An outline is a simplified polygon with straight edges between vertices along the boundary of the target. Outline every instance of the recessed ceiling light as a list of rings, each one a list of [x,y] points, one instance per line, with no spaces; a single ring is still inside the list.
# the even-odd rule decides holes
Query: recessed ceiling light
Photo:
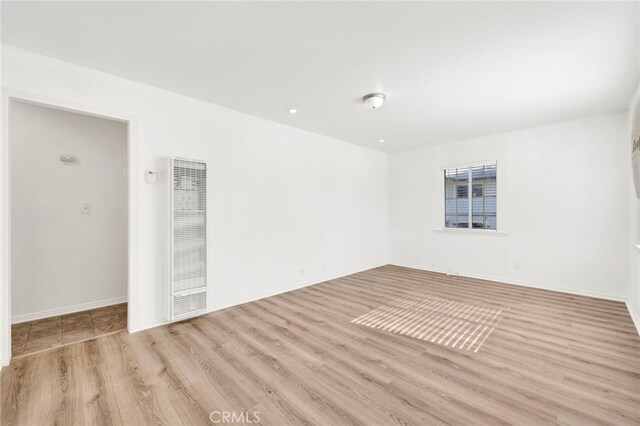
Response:
[[[297,113],[297,109],[293,108],[290,108],[289,110],[288,108],[288,112],[291,114],[295,114]]]
[[[381,139],[377,142],[382,143],[386,142],[385,141],[384,139]]]

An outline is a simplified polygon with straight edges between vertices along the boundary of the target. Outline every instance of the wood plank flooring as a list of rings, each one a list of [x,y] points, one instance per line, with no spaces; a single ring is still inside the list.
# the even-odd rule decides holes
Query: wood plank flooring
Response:
[[[214,313],[199,318],[130,335],[124,332],[13,360],[1,374],[1,425],[26,425],[149,424],[186,425],[213,424],[209,416],[214,410],[213,420],[220,420],[222,411],[259,416],[260,424],[279,425],[423,424],[488,425],[589,425],[593,424],[640,425],[640,341],[623,303],[437,274],[389,265]],[[476,353],[368,326],[350,322],[399,298],[440,298],[463,304],[501,309],[501,320]]]
[[[478,352],[484,343],[498,325],[502,318],[503,308],[473,305],[441,298],[418,296],[398,298],[351,321],[352,323],[392,332],[451,347],[469,351]]]
[[[108,306],[16,324],[11,326],[12,340],[12,357],[15,358],[40,352],[65,345],[82,341],[127,329],[127,303]]]

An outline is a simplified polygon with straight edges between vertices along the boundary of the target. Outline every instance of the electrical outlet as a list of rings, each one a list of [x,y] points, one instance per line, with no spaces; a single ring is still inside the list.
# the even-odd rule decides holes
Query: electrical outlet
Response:
[[[90,214],[91,212],[91,205],[90,203],[86,203],[81,205],[81,213],[84,214]]]

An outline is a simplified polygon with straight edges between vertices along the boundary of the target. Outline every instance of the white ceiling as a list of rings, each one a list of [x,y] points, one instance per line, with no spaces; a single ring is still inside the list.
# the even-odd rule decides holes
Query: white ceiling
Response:
[[[281,123],[389,152],[500,132],[624,109],[640,79],[640,14],[638,2],[442,3],[357,2],[353,3],[305,2],[212,3],[148,2],[134,3],[82,2],[2,2],[2,35],[4,43],[198,98]],[[380,90],[389,96],[380,110],[365,109],[360,100],[364,94]],[[291,106],[298,109],[296,116],[286,113]]]

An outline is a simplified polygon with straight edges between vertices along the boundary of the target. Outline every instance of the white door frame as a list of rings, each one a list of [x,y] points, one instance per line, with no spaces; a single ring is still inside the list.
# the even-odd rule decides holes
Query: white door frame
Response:
[[[128,321],[128,330],[137,330],[137,321],[134,304],[137,299],[138,271],[137,203],[138,197],[137,160],[138,162],[137,120],[134,115],[91,105],[82,104],[71,100],[55,98],[34,93],[3,87],[2,92],[2,130],[0,152],[0,341],[0,366],[8,366],[11,356],[11,251],[11,231],[10,202],[11,198],[10,171],[10,147],[9,134],[11,101],[16,100],[65,111],[123,122],[128,125],[127,151],[128,155],[128,198],[127,202],[128,216]]]

